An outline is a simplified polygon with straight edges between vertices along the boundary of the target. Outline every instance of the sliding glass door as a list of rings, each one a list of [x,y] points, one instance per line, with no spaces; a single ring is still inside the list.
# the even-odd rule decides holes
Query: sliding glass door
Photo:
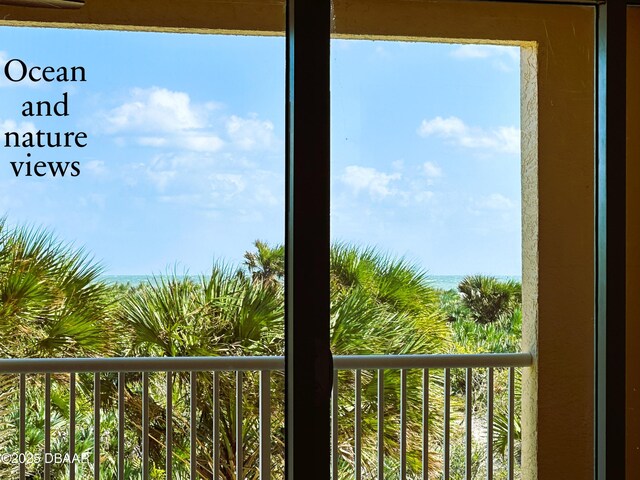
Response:
[[[402,0],[254,1],[93,0],[76,9],[26,7],[0,6],[4,39],[0,48],[2,113],[2,237],[10,266],[0,271],[6,295],[30,293],[29,302],[3,302],[3,346],[29,349],[43,361],[2,363],[13,441],[0,447],[26,455],[31,424],[39,453],[76,452],[82,443],[90,454],[85,464],[22,461],[6,467],[13,477],[91,474],[95,478],[125,478],[132,468],[142,476],[206,478],[412,478],[469,476],[469,470],[498,468],[504,476],[589,478],[593,475],[594,372],[595,117],[596,7],[562,2],[415,2]],[[473,416],[490,379],[441,364],[431,378],[405,364],[386,374],[391,356],[459,353],[463,338],[505,324],[518,330],[507,346],[522,355],[522,378],[509,372],[493,377],[498,407],[505,391],[507,457],[494,459],[490,422]],[[156,275],[130,287],[114,286],[89,263],[71,263],[72,274],[90,274],[81,288],[45,275],[44,265],[23,256],[39,225],[56,232],[65,245],[47,250],[89,262],[81,247],[107,261],[105,274]],[[516,283],[507,312],[474,311],[468,297],[490,275],[498,289]],[[81,293],[105,293],[87,314],[72,308]],[[88,336],[77,333],[87,315],[109,320]],[[430,274],[465,276],[480,273],[477,279],[449,278],[449,284],[429,284]],[[52,362],[49,356],[94,356],[90,363]],[[516,387],[521,389],[520,439],[515,439]],[[67,75],[86,73],[86,82],[63,81]],[[76,432],[82,414],[93,427]],[[12,308],[29,304],[21,317]]]

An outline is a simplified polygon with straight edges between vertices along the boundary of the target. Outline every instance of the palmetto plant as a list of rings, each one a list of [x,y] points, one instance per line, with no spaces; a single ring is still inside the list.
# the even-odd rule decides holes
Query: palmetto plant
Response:
[[[282,286],[277,283],[268,283],[243,271],[217,264],[210,273],[196,281],[190,278],[173,275],[157,277],[122,296],[117,317],[122,329],[128,332],[131,344],[125,351],[126,355],[147,356],[213,356],[282,355],[284,338],[284,307]],[[229,374],[220,374],[221,465],[223,478],[233,478],[235,467],[235,381]],[[197,434],[202,445],[198,457],[199,472],[204,476],[211,476],[212,464],[211,452],[204,447],[212,437],[213,406],[211,402],[212,378],[211,374],[198,374],[197,401],[199,418]],[[242,436],[247,447],[244,457],[246,478],[257,478],[255,457],[257,440],[257,376],[250,374],[244,374],[244,418]],[[188,398],[189,374],[176,374],[174,381],[174,436],[176,456],[188,455]],[[151,425],[157,429],[158,437],[162,437],[166,421],[164,408],[159,404],[153,414]],[[284,411],[280,402],[274,401],[272,417],[276,426],[284,421]],[[161,448],[151,452],[156,469],[161,470],[164,461]],[[272,382],[276,397],[283,388],[282,375],[273,374]],[[187,464],[179,462],[175,465],[175,475],[183,474]],[[275,454],[275,461],[284,454],[281,447]],[[130,397],[132,403],[139,404],[139,395]],[[163,380],[157,380],[158,387],[162,386]]]
[[[106,286],[96,281],[102,269],[82,250],[63,243],[45,231],[31,228],[9,227],[4,219],[0,219],[0,354],[4,357],[104,356],[113,355],[115,343],[111,341],[113,329],[110,314],[112,306]]]
[[[102,269],[82,250],[62,242],[46,231],[33,228],[9,226],[5,219],[0,219],[0,357],[15,357],[109,356],[114,354],[118,348],[111,314],[114,308],[113,299],[105,285],[97,281]],[[17,376],[5,375],[0,378],[0,414],[4,422],[0,426],[0,452],[17,452],[15,441],[17,430]],[[42,412],[42,399],[38,400],[43,390],[43,379],[35,376],[29,383],[28,410],[36,412],[26,437],[32,447],[37,450],[42,429],[38,429],[38,412]],[[3,464],[0,468],[0,478],[14,478],[13,466]],[[54,430],[60,419],[54,404],[52,422]]]
[[[461,354],[470,353],[513,353],[521,350],[522,326],[521,294],[520,284],[516,282],[502,282],[492,277],[475,276],[465,278],[461,284],[463,290],[474,293],[460,296],[454,292],[441,292],[441,305],[449,318],[453,336],[453,352]],[[494,388],[495,399],[493,423],[493,442],[496,465],[500,464],[504,467],[506,460],[508,436],[508,369],[495,369]],[[472,377],[474,396],[474,415],[477,423],[486,423],[486,405],[487,371],[475,369]],[[452,379],[452,389],[454,394],[461,395],[465,394],[465,371],[454,369]],[[516,368],[515,375],[515,392],[514,396],[516,412],[520,410],[521,400],[521,372]],[[520,416],[516,414],[514,420],[515,457],[519,459],[521,434],[520,427]],[[483,312],[492,312],[492,321],[476,321]],[[497,465],[495,478],[500,478],[499,473],[501,469]]]
[[[500,281],[494,277],[482,275],[467,276],[459,283],[458,287],[462,300],[463,305],[467,308],[474,320],[479,323],[489,323],[497,321],[502,317],[509,314],[517,307],[521,304],[521,287],[520,283],[513,281]]]
[[[440,311],[437,292],[429,283],[426,272],[403,259],[383,254],[371,248],[360,249],[340,243],[331,249],[331,343],[333,353],[338,355],[399,354],[416,354],[443,353],[449,348],[450,333],[444,314]],[[338,378],[340,416],[338,438],[342,458],[340,478],[348,478],[353,473],[354,437],[354,376],[352,372],[341,372]],[[379,372],[363,371],[362,376],[362,459],[364,472],[375,472],[377,431],[377,380]],[[421,413],[422,377],[421,372],[413,371],[407,374],[407,389],[409,406],[407,421],[409,475],[418,476],[421,472]],[[398,427],[400,416],[399,388],[400,376],[398,372],[385,372],[384,401],[386,470],[396,470],[399,446]],[[441,431],[442,393],[442,375],[437,371],[432,373],[431,396],[429,421],[431,434],[436,438]],[[431,452],[431,468],[435,469],[439,464],[435,452]]]
[[[98,279],[101,270],[88,255],[41,230],[9,227],[4,220],[0,221],[0,348],[4,357],[103,356],[209,356],[282,355],[284,351],[284,247],[255,242],[256,251],[246,252],[243,268],[215,264],[210,273],[197,279],[172,273],[155,277],[137,286],[107,286]],[[339,244],[331,248],[331,305],[330,328],[332,353],[339,355],[447,353],[453,349],[452,334],[460,341],[462,332],[450,329],[437,291],[431,286],[424,270],[408,262],[372,249]],[[189,374],[173,375],[174,478],[187,478],[189,452]],[[127,479],[140,477],[141,412],[141,375],[126,374],[125,390]],[[228,479],[235,479],[235,379],[232,374],[220,373],[221,474]],[[212,475],[212,374],[197,374],[197,408],[198,470],[204,478]],[[117,374],[102,374],[102,469],[106,479],[113,477],[117,463],[116,414]],[[150,374],[151,478],[163,478],[166,411],[164,402],[165,374]],[[258,376],[252,373],[244,374],[243,426],[245,478],[257,479],[258,409]],[[346,477],[353,468],[354,372],[339,373],[339,425],[340,477]],[[377,371],[361,372],[363,464],[365,471],[375,472]],[[408,475],[417,476],[421,471],[421,374],[412,370],[408,375]],[[399,407],[399,372],[385,372],[385,438],[386,470],[397,468]],[[272,462],[276,479],[284,462],[284,380],[281,372],[272,374]],[[76,452],[89,452],[92,447],[92,376],[78,375]],[[17,414],[14,376],[0,377],[0,415],[12,420],[1,425],[0,453],[15,449]],[[52,392],[52,451],[66,451],[68,438],[63,425],[68,413],[68,377],[55,376]],[[442,430],[442,372],[431,373],[429,421],[431,436],[431,468],[438,467],[437,449]],[[42,449],[43,379],[35,376],[29,379],[27,405],[34,418],[28,437],[34,450]],[[0,478],[11,478],[12,472],[0,470]],[[458,409],[455,396],[452,400],[454,418]],[[83,465],[83,472],[90,473],[90,465]],[[32,472],[38,479],[39,471],[35,466]]]
[[[195,355],[283,355],[283,285],[280,281],[284,250],[279,246],[271,247],[257,241],[258,252],[244,255],[251,263],[248,272],[218,265],[206,276],[197,281],[174,275],[159,277],[124,296],[117,317],[123,328],[128,329],[132,342],[126,354],[172,356]],[[450,332],[437,306],[438,299],[424,272],[402,260],[380,254],[371,249],[361,250],[339,244],[332,249],[331,278],[332,289],[331,328],[333,354],[430,353],[442,352],[447,348]],[[224,478],[232,478],[235,462],[233,446],[235,442],[233,396],[234,380],[221,374],[222,438],[222,465]],[[257,434],[257,383],[255,378],[246,375],[245,420],[242,433],[249,452]],[[375,383],[372,375],[365,373],[363,377],[364,442],[373,446],[376,433],[366,425],[375,425]],[[205,393],[197,399],[202,422],[199,433],[204,438],[211,438],[210,376],[199,376],[198,391]],[[391,424],[398,419],[397,375],[390,375],[387,381],[387,418]],[[342,380],[341,408],[348,410],[354,404],[347,393],[353,381],[346,377]],[[283,456],[281,432],[276,428],[274,460],[281,463]],[[353,424],[346,418],[341,423],[345,445],[345,460],[348,456],[348,440]],[[282,403],[274,402],[272,415],[281,426],[284,417]],[[420,376],[410,375],[411,391],[418,403]],[[200,459],[202,471],[210,471],[210,456],[203,454]],[[245,455],[246,478],[252,478],[251,455]],[[398,446],[391,427],[387,444],[390,451]],[[437,431],[437,400],[432,405],[433,430]],[[282,389],[282,376],[274,376],[274,390]],[[410,423],[416,436],[420,422],[416,416]],[[187,377],[177,377],[177,384],[186,389]],[[267,270],[262,263],[266,258],[271,266]]]

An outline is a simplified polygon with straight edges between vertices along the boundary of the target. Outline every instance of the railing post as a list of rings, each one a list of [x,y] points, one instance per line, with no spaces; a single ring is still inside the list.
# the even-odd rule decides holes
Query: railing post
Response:
[[[384,370],[380,369],[378,371],[378,416],[377,423],[378,421],[377,443],[378,472],[377,480],[384,480]]]
[[[45,373],[45,396],[44,405],[45,409],[44,432],[44,474],[43,476],[44,480],[50,480],[51,466],[50,458],[48,458],[51,450],[51,373]]]
[[[406,440],[407,431],[407,371],[404,369],[400,370],[401,377],[400,390],[400,480],[406,480],[407,445],[407,438]]]
[[[487,457],[487,480],[493,480],[493,432],[494,410],[494,390],[493,386],[494,382],[494,368],[488,368],[487,376],[487,449],[486,453]]]
[[[69,480],[75,480],[76,476],[75,449],[76,431],[75,433],[76,423],[76,373],[70,373],[69,396],[69,454],[72,461],[69,463]]]
[[[21,372],[19,379],[19,454],[21,458],[24,458],[26,451],[26,375]],[[20,480],[26,480],[26,462],[23,461],[19,463],[19,472]]]
[[[125,475],[125,468],[124,464],[125,460],[125,376],[124,372],[119,372],[118,375],[118,466],[117,464],[118,472],[118,480],[125,480],[124,473]]]
[[[339,457],[338,450],[338,379],[338,370],[334,370],[333,375],[333,382],[331,398],[332,407],[331,408],[331,444],[332,480],[338,480],[338,461]]]
[[[213,393],[212,391],[213,399],[213,476],[213,480],[218,480],[220,467],[220,417],[219,394],[219,372],[214,370],[213,375]]]
[[[94,375],[94,447],[93,451],[94,459],[94,480],[100,480],[100,437],[101,433],[100,424],[100,399],[101,389],[100,374],[96,372]]]
[[[143,372],[142,375],[142,480],[148,480],[149,476],[149,376],[148,372]]]
[[[514,430],[515,428],[514,417],[515,385],[515,370],[512,366],[509,370],[508,389],[508,480],[514,480],[514,464],[515,460],[514,443]]]
[[[260,421],[260,480],[270,480],[271,476],[271,427],[270,374],[270,370],[264,370],[260,372],[260,411],[259,415]]]
[[[190,442],[190,480],[196,480],[197,476],[197,424],[196,420],[197,398],[197,375],[195,371],[190,371],[190,380],[189,419],[189,426],[190,430],[189,434]]]
[[[429,369],[424,368],[423,371],[423,385],[422,408],[422,480],[429,480],[429,450],[429,427],[428,423],[429,419]]]
[[[354,437],[354,458],[355,480],[361,480],[361,423],[362,419],[361,408],[361,372],[358,368],[355,372],[355,390],[354,395],[355,421],[354,430],[355,428]]]
[[[166,372],[166,390],[165,394],[166,398],[166,434],[165,432],[166,440],[166,449],[165,470],[166,480],[172,480],[173,458],[173,451],[172,447],[173,437],[173,375],[171,371]]]
[[[444,480],[449,480],[450,476],[450,369],[445,367],[444,372],[444,445],[443,451],[444,455]]]
[[[471,480],[472,474],[472,414],[473,406],[472,399],[473,401],[472,378],[472,368],[466,368],[466,388],[465,397],[466,397],[465,406],[465,476],[467,480]]]
[[[236,409],[235,413],[236,419],[235,425],[236,437],[236,449],[235,453],[236,461],[236,480],[244,480],[243,435],[243,371],[236,371]]]

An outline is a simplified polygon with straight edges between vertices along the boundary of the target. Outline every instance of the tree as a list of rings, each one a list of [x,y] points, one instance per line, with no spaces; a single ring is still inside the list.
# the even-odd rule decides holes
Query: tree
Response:
[[[521,284],[511,280],[503,282],[494,277],[481,275],[465,276],[458,286],[464,306],[469,310],[474,320],[479,323],[492,323],[503,317],[511,314],[515,308],[519,306],[521,302]]]
[[[271,247],[265,242],[257,240],[253,243],[257,251],[253,252],[247,251],[244,255],[245,261],[244,263],[252,276],[253,280],[262,282],[270,286],[283,280],[284,276],[284,245],[278,245]]]

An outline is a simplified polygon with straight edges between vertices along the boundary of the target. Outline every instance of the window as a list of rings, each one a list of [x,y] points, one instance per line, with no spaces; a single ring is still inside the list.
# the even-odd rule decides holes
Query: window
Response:
[[[594,216],[593,206],[594,124],[594,35],[595,7],[588,6],[463,2],[426,3],[397,1],[371,3],[355,0],[334,2],[334,35],[344,38],[411,39],[445,39],[469,42],[481,40],[519,45],[522,49],[523,97],[521,127],[523,131],[523,287],[525,326],[523,349],[533,351],[536,361],[522,387],[530,393],[523,430],[532,434],[523,452],[523,472],[533,475],[586,479],[592,475],[593,415],[593,273]],[[117,28],[234,31],[277,33],[283,31],[282,4],[211,3],[189,2],[190,9],[167,2],[108,2],[95,0],[82,9],[72,12],[6,9],[5,22],[19,24],[26,22],[92,26],[97,23]],[[323,360],[307,386],[310,391],[327,381],[321,375],[328,367],[323,351],[316,351],[313,357]],[[298,403],[289,403],[289,414],[300,421]],[[324,266],[323,260],[310,255],[307,266]],[[299,219],[298,228],[314,229],[312,223]],[[305,86],[296,82],[296,94],[302,99]],[[328,170],[323,177],[315,177],[328,187]],[[324,443],[327,431],[320,429],[318,435]],[[328,250],[318,250],[316,256],[328,256]],[[315,195],[318,191],[310,187],[305,193]]]
[[[19,420],[3,423],[3,453],[21,455],[28,461],[2,464],[0,476],[84,477],[120,478],[163,474],[169,478],[209,474],[258,476],[261,461],[276,479],[284,475],[283,325],[284,161],[284,36],[166,32],[19,27],[1,26],[0,84],[3,162],[2,169],[2,273],[3,307],[14,292],[22,308],[2,313],[3,357],[39,357],[38,373],[2,377],[2,409]],[[111,373],[73,369],[50,376],[42,372],[52,357],[93,357],[104,366],[116,358],[164,357],[165,363],[143,373],[133,368]],[[228,370],[182,372],[171,357],[211,356],[212,360],[260,354],[260,343],[265,349],[261,354],[277,361],[245,372],[240,364]],[[12,281],[21,281],[32,295],[11,291]],[[20,255],[21,245],[37,253]],[[38,252],[39,240],[48,247]]]

